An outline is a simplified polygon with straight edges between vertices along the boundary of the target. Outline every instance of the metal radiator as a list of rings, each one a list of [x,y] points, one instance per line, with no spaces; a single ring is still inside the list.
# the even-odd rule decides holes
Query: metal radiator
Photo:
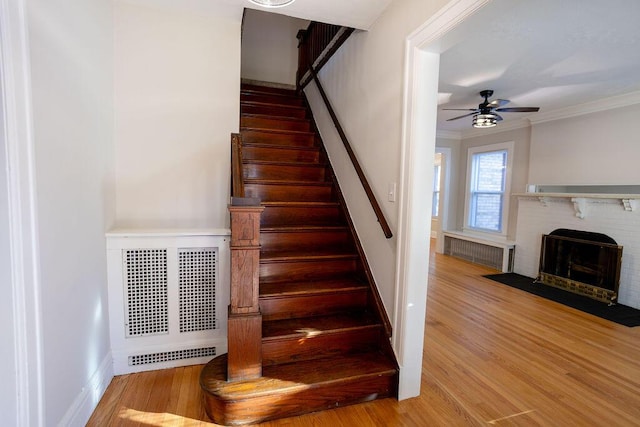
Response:
[[[474,263],[487,266],[505,272],[511,272],[513,268],[514,247],[501,247],[470,240],[463,239],[445,235],[444,248],[444,253]]]

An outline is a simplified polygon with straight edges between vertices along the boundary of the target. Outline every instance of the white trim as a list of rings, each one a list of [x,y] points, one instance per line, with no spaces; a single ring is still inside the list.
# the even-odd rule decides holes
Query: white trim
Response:
[[[500,123],[495,127],[486,129],[479,129],[471,128],[460,131],[438,130],[437,134],[439,138],[458,139],[465,139],[493,134],[519,129],[526,128],[536,124],[565,119],[598,112],[640,104],[640,91],[630,93],[563,108],[545,111],[533,114],[527,117],[522,117],[517,120],[511,120]]]
[[[72,427],[76,426],[80,427],[85,426],[114,376],[113,365],[113,359],[110,351],[105,357],[99,366],[82,389],[58,424],[60,426]]]
[[[108,231],[105,235],[108,238],[115,238],[119,237],[126,238],[142,237],[145,238],[160,237],[164,238],[171,237],[210,236],[228,236],[231,234],[231,230],[226,228],[182,228],[160,229],[142,229],[116,228]]]
[[[0,0],[0,43],[5,120],[5,133],[7,152],[7,169],[9,208],[11,259],[11,269],[14,312],[16,371],[17,418],[19,425],[44,426],[44,398],[42,340],[42,329],[40,315],[40,283],[39,270],[34,147],[32,125],[31,86],[26,9],[24,0]]]
[[[441,157],[442,166],[444,167],[441,178],[439,223],[441,228],[437,231],[436,250],[437,253],[442,253],[444,248],[443,230],[449,230],[449,214],[451,187],[451,177],[452,151],[451,147],[436,147],[435,152],[441,154],[442,158]]]
[[[626,94],[603,99],[555,110],[538,113],[528,119],[533,124],[535,124],[580,116],[582,115],[635,105],[640,103],[640,90]]]
[[[407,37],[407,41],[410,46],[414,48],[440,54],[440,46],[438,40],[445,34],[458,25],[491,0],[453,0],[448,3],[417,29]],[[405,65],[412,58],[405,57]]]
[[[427,179],[420,181],[428,168],[423,168],[435,149],[437,113],[437,94],[439,63],[439,51],[436,43],[439,38],[490,0],[453,0],[415,31],[408,36],[405,43],[405,51],[401,156],[398,231],[394,304],[394,334],[392,343],[400,364],[399,400],[419,395],[422,369],[422,356],[426,302],[426,284],[428,273],[429,244],[428,239],[430,224],[425,227],[423,219],[425,214],[424,209],[432,203],[424,189],[428,185],[433,174],[427,174]]]
[[[507,236],[508,226],[512,169],[515,144],[514,140],[506,142],[498,143],[486,145],[469,147],[467,151],[467,166],[466,173],[465,196],[463,230],[467,233],[474,233],[485,234],[488,236]],[[507,161],[505,177],[505,187],[503,195],[502,218],[502,227],[501,231],[497,232],[470,227],[469,223],[470,193],[470,184],[472,173],[472,156],[476,154],[503,150],[507,150]]]

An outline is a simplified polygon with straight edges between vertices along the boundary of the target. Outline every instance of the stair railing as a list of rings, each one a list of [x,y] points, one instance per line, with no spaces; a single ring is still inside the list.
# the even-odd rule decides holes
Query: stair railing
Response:
[[[244,198],[244,185],[242,167],[242,142],[240,134],[233,133],[231,136],[231,198]]]
[[[228,208],[231,216],[231,239],[230,243],[231,261],[231,280],[230,303],[228,315],[228,353],[227,376],[228,381],[238,381],[262,377],[262,357],[261,352],[262,330],[262,318],[259,306],[260,216],[264,208],[260,204],[260,199],[245,197],[243,181],[242,156],[242,142],[239,134],[232,134],[231,161],[231,202]]]
[[[317,73],[311,65],[309,68],[313,79],[323,100],[343,144],[351,161],[363,188],[367,196],[385,236],[387,239],[393,236],[391,229],[375,196],[354,151],[353,150],[343,129],[318,78]]]
[[[355,30],[355,29],[316,22],[312,22],[306,30],[300,30],[297,35],[299,41],[298,48],[298,60],[297,83],[298,90],[302,90],[311,80],[315,81],[317,87],[358,176],[386,238],[391,238],[393,235],[386,219],[355,154],[319,80],[317,74],[322,67]]]
[[[298,46],[298,59],[297,84],[298,89],[302,90],[312,79],[310,71],[312,65],[316,70],[320,70],[324,65],[351,34],[355,30],[352,28],[317,22],[311,22],[306,30],[300,30],[297,35],[299,41]]]

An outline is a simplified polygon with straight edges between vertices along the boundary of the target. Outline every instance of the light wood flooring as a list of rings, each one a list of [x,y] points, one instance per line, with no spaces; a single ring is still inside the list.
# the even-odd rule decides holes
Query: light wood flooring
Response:
[[[334,427],[395,426],[640,426],[640,327],[627,328],[480,277],[495,271],[442,255],[432,254],[430,269],[421,396],[400,402],[388,399],[260,424],[264,426],[330,426]],[[201,365],[115,377],[87,425],[94,426],[213,426],[204,414],[198,382]]]

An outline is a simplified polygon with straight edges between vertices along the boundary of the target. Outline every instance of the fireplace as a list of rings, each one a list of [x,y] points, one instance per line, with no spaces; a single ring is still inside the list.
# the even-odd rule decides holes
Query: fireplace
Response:
[[[557,229],[547,235],[543,235],[541,248],[539,272],[536,282],[556,287],[611,304],[615,303],[618,295],[622,255],[622,248],[611,238],[605,234],[565,229]]]

